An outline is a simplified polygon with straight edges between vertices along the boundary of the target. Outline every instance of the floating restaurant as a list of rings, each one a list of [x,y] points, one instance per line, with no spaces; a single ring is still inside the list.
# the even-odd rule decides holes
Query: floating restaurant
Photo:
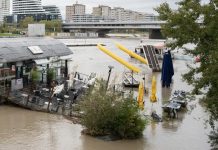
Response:
[[[29,38],[0,38],[0,87],[1,85],[0,91],[2,96],[5,91],[6,86],[7,87],[11,88],[11,91],[16,90],[22,89],[26,84],[27,86],[31,78],[30,71],[37,66],[39,74],[41,83],[46,83],[46,73],[49,68],[54,68],[55,78],[56,79],[66,78],[68,75],[68,60],[70,59],[70,55],[72,55],[72,51],[65,45],[59,41],[51,38],[33,38],[27,37]]]

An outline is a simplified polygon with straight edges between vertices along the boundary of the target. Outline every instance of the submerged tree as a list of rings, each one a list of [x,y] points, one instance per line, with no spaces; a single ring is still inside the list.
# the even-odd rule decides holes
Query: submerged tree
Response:
[[[31,74],[32,85],[31,83],[31,91],[32,91],[36,89],[36,85],[38,81],[39,83],[40,77],[40,75],[38,70],[37,67],[34,67],[31,71],[30,75]]]
[[[192,43],[196,45],[196,47],[192,49],[186,49],[187,52],[192,54],[195,56],[200,57],[200,65],[193,67],[189,66],[190,70],[187,74],[184,74],[184,78],[188,83],[194,86],[193,94],[197,94],[201,91],[205,92],[205,96],[204,99],[208,109],[211,113],[210,122],[213,128],[214,127],[213,123],[218,120],[218,98],[217,94],[218,88],[218,8],[218,0],[211,0],[207,3],[203,4],[202,5],[201,0],[183,0],[178,3],[178,10],[172,10],[167,3],[161,4],[156,10],[159,14],[161,20],[166,21],[166,24],[162,26],[162,32],[166,37],[176,39],[169,46],[173,49],[182,47],[188,43]],[[211,136],[211,140],[215,139],[215,143],[217,144],[217,134],[213,134],[213,136]]]
[[[111,135],[116,136],[122,138],[136,138],[141,136],[145,127],[146,122],[139,113],[140,110],[136,102],[132,96],[123,97],[123,95],[119,92],[115,92],[108,89],[106,93],[106,82],[103,80],[98,80],[95,87],[90,88],[88,92],[82,97],[81,105],[81,109],[84,113],[82,119],[82,123],[87,129],[87,133],[94,136],[101,135]]]
[[[55,72],[54,68],[49,68],[47,71],[47,82],[48,86],[51,86],[51,82],[55,79]]]

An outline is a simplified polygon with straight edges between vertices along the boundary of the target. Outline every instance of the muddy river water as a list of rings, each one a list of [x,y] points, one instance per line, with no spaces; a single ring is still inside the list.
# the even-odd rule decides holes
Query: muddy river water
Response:
[[[61,116],[51,114],[36,112],[10,106],[0,106],[0,150],[134,150],[206,150],[210,149],[210,145],[208,142],[208,134],[211,128],[204,123],[208,119],[208,115],[203,107],[196,100],[189,102],[187,110],[184,110],[178,114],[178,119],[172,120],[167,120],[161,123],[149,123],[144,131],[143,137],[139,139],[135,140],[105,141],[81,134],[82,126],[74,124],[70,121]],[[149,103],[148,93],[145,98],[145,114],[149,114],[151,109],[155,109],[158,114],[162,115],[161,105],[168,100],[174,90],[181,90],[190,91],[192,87],[187,85],[183,80],[182,82],[181,74],[187,72],[186,63],[192,63],[191,61],[175,60],[174,63],[174,70],[175,72],[173,84],[170,89],[162,88],[160,85],[160,73],[152,73],[150,69],[136,61],[129,58],[129,56],[120,51],[115,47],[114,42],[118,41],[130,49],[134,49],[139,43],[139,39],[89,39],[72,40],[60,40],[66,43],[82,42],[87,43],[94,43],[98,42],[106,44],[107,48],[126,60],[134,64],[142,69],[142,73],[136,76],[140,78],[145,75],[146,81],[146,87],[150,88],[152,75],[155,75],[157,79],[157,92],[158,102],[152,106],[150,102]],[[94,71],[99,76],[107,78],[109,64],[115,67],[112,71],[111,83],[116,79],[118,83],[125,68],[100,51],[95,47],[74,47],[71,48],[74,53],[72,61],[70,63],[70,69],[88,74]],[[147,41],[148,43],[154,41]]]

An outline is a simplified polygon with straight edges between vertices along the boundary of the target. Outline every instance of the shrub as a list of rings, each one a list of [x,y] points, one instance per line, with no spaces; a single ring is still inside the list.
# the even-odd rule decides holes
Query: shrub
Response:
[[[51,81],[55,79],[55,72],[54,68],[49,68],[47,71],[47,83],[50,87]]]
[[[32,69],[31,72],[31,78],[34,83],[38,82],[40,77],[39,73],[37,68],[36,67]]]
[[[40,79],[40,77],[37,67],[34,67],[31,71],[31,81],[32,79],[31,91],[35,90],[36,89],[36,85],[37,83]]]
[[[146,120],[142,119],[140,114],[140,110],[136,102],[133,97],[134,96],[128,95],[127,97],[123,97],[119,92],[114,92],[110,90],[106,91],[105,87],[106,83],[103,79],[97,81],[95,87],[91,87],[87,93],[82,97],[82,101],[80,103],[81,109],[84,113],[81,122],[87,129],[87,133],[93,136],[106,135],[111,135],[116,136],[122,138],[137,138],[141,136],[146,124]]]

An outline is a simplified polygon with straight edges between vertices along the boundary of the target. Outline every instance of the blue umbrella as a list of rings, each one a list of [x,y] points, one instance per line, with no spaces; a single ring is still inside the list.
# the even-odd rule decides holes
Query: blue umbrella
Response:
[[[170,85],[172,81],[172,77],[174,74],[174,70],[173,66],[172,59],[170,51],[169,51],[165,53],[164,56],[162,66],[162,74],[161,78],[162,82],[162,87],[170,87]]]

